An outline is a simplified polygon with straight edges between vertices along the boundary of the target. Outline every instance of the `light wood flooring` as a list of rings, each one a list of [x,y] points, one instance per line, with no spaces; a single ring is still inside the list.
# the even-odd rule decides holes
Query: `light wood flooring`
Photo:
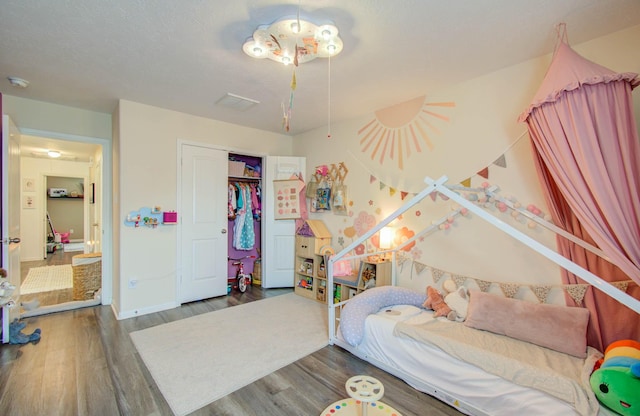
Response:
[[[264,289],[253,286],[244,295],[234,291],[231,295],[187,304],[171,310],[118,321],[109,306],[99,306],[23,319],[28,326],[23,332],[27,334],[40,327],[42,331],[42,339],[36,344],[14,345],[0,345],[0,415],[32,416],[49,415],[172,415],[171,411],[132,343],[129,333],[135,331],[200,314],[290,292],[291,289]],[[383,401],[405,415],[453,416],[461,413],[425,394],[418,392],[400,380],[376,368],[335,346],[328,346],[255,382],[193,413],[193,415],[318,415],[329,404],[346,397],[344,382],[353,375],[365,374],[378,378],[386,388]],[[239,367],[243,365],[241,354],[229,352],[229,360],[236,360]]]

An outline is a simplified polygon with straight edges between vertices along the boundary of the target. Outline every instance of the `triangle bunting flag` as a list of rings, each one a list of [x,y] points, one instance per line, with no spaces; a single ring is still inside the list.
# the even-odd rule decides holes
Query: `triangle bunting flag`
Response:
[[[623,281],[619,282],[612,282],[611,284],[621,291],[626,292],[628,287],[629,282],[627,281]]]
[[[489,289],[492,283],[493,282],[477,279],[474,280],[482,292],[487,292]]]
[[[436,283],[441,279],[444,274],[444,272],[438,269],[432,268],[431,270],[434,283]]]
[[[520,285],[519,284],[509,283],[500,283],[499,285],[505,297],[512,298],[516,295],[520,287]]]
[[[546,303],[546,300],[550,291],[551,291],[551,286],[543,285],[545,286],[531,285],[530,288],[535,295],[538,299],[540,303]]]
[[[490,178],[489,177],[489,171],[488,167],[485,167],[485,168],[477,172],[478,175],[486,179]]]
[[[573,285],[569,285],[565,286],[565,289],[569,295],[577,304],[581,306],[587,289],[588,289],[589,285],[585,284],[575,284]]]
[[[427,266],[424,264],[418,262],[414,262],[415,268],[418,274],[422,273]]]
[[[458,288],[464,285],[467,279],[467,277],[460,275],[452,275],[452,279],[453,279],[455,283]]]
[[[506,168],[506,159],[504,154],[497,159],[492,163],[495,165],[504,168]]]

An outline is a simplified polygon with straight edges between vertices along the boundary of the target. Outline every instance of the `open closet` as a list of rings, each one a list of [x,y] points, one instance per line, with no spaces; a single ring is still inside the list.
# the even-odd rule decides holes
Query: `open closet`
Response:
[[[180,218],[179,241],[180,253],[178,302],[184,303],[228,294],[229,277],[235,278],[236,266],[231,259],[243,258],[244,273],[253,273],[263,288],[293,287],[293,257],[295,241],[295,218],[277,219],[274,210],[277,200],[274,194],[274,181],[289,180],[305,170],[305,158],[289,156],[261,156],[242,154],[205,145],[182,143],[180,147],[179,212]],[[251,213],[245,212],[238,215],[238,201],[241,196],[243,208],[246,200],[251,204]],[[293,186],[302,188],[304,184],[297,181]],[[229,197],[231,189],[236,194]],[[234,240],[237,236],[241,241]]]
[[[237,266],[232,263],[242,262],[245,273],[253,275],[253,285],[261,285],[261,257],[262,235],[261,227],[262,213],[262,158],[231,153],[229,157],[228,184],[228,208],[227,212],[228,226],[228,254],[229,260],[227,277],[236,276]]]

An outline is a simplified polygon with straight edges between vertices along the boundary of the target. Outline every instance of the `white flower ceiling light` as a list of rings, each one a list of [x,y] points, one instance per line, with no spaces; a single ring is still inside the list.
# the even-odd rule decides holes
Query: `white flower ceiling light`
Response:
[[[317,25],[308,21],[295,16],[280,19],[269,25],[260,25],[251,37],[243,44],[243,51],[250,57],[262,59],[267,58],[286,65],[291,64],[297,65],[311,61],[318,57],[327,58],[339,54],[343,48],[343,44],[338,34],[338,28],[332,24]]]

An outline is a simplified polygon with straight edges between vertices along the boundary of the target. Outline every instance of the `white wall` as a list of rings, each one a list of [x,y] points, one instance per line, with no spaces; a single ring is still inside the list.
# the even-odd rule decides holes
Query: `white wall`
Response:
[[[65,106],[33,100],[3,94],[3,111],[10,116],[18,128],[63,133],[69,135],[73,135],[111,140],[112,133],[111,126],[111,115]]]
[[[373,158],[372,146],[365,151],[362,142],[367,140],[359,131],[370,122],[378,122],[375,113],[358,119],[332,125],[332,138],[327,140],[327,130],[323,128],[298,136],[294,142],[294,153],[307,157],[307,175],[318,165],[345,162],[349,172],[346,182],[353,204],[350,208],[350,216],[340,216],[329,213],[312,213],[312,218],[322,219],[333,233],[333,247],[338,250],[353,241],[348,236],[366,217],[378,222],[402,204],[401,192],[415,193],[423,189],[424,176],[436,178],[446,174],[454,184],[471,177],[473,187],[488,180],[474,174],[485,167],[489,167],[489,183],[501,186],[501,195],[513,195],[525,206],[532,203],[545,210],[545,206],[532,160],[526,126],[517,122],[517,116],[528,106],[545,74],[552,56],[546,56],[500,70],[475,79],[435,91],[416,91],[416,96],[427,95],[426,102],[455,102],[455,107],[431,107],[427,109],[449,117],[448,122],[431,116],[429,120],[438,130],[422,127],[428,132],[435,148],[418,153],[415,149],[404,149],[401,169],[398,148],[393,156],[387,153],[384,162],[380,164],[380,149]],[[497,282],[516,283],[561,284],[557,266],[479,220],[462,218],[456,220],[453,227],[427,238],[411,253],[412,261],[464,276]],[[640,72],[640,55],[636,43],[640,36],[640,26],[636,26],[574,47],[577,52],[602,65],[621,72]],[[451,211],[451,203],[428,199],[393,225],[397,228],[405,227],[415,232]],[[415,268],[405,265],[402,269],[401,284],[421,290],[433,282],[429,269],[418,274]],[[538,227],[530,230],[524,221],[517,222],[510,215],[498,213],[499,218],[555,248],[554,236]],[[498,167],[492,164],[501,155],[506,156],[507,168]],[[562,292],[559,288],[549,297],[552,302],[562,302]],[[640,121],[639,93],[635,91],[636,117]],[[533,298],[525,289],[519,296]],[[500,291],[495,284],[491,291]]]
[[[120,244],[117,255],[120,292],[117,306],[119,318],[133,316],[173,307],[176,301],[178,226],[160,226],[156,229],[127,227],[123,224],[127,214],[143,207],[161,206],[165,210],[177,210],[177,144],[179,140],[213,145],[242,153],[287,156],[292,155],[292,138],[284,135],[266,132],[123,100],[119,102],[117,134],[118,138],[114,147],[118,153],[117,167],[114,171],[114,191],[119,197],[114,203],[114,223]],[[137,287],[132,289],[126,284],[131,277],[139,281]]]

